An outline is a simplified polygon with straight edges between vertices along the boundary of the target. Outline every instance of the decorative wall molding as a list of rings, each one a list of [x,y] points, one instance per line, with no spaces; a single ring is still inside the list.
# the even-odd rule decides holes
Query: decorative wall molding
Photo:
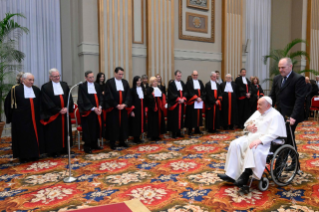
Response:
[[[132,57],[137,57],[146,58],[147,56],[147,50],[146,46],[134,46],[133,44],[132,51]]]
[[[174,53],[175,55],[175,60],[183,60],[200,61],[204,61],[217,62],[221,62],[222,60],[222,53],[219,53],[207,51],[189,50],[175,49]]]
[[[99,56],[99,44],[93,43],[80,43],[78,46],[78,54],[79,56],[88,55],[92,55]]]

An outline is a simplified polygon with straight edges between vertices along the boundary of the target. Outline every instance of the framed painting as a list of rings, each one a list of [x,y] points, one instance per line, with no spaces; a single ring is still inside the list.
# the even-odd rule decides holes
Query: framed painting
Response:
[[[207,15],[203,15],[194,13],[186,12],[186,31],[198,32],[203,33],[207,33],[208,31],[208,17]]]
[[[198,9],[209,10],[209,8],[208,1],[210,0],[187,0],[187,7],[197,8]]]
[[[215,41],[215,21],[214,17],[215,13],[215,0],[208,0],[203,3],[203,1],[187,0],[179,0],[179,39],[214,43]],[[192,7],[188,7],[191,2],[193,6],[202,6],[205,5],[209,10],[196,10]],[[195,4],[196,1],[196,5]]]

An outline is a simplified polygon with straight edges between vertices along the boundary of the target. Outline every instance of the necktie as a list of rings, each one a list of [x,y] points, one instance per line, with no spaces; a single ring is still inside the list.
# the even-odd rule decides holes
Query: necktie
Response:
[[[284,78],[282,82],[281,87],[283,87],[287,79],[287,77],[284,77]]]

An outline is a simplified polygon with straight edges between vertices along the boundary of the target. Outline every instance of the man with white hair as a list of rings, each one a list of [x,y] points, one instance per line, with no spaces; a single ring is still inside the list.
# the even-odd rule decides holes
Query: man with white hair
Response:
[[[260,179],[265,168],[266,160],[270,147],[272,141],[279,137],[283,138],[287,137],[285,123],[284,119],[280,113],[276,109],[272,108],[272,99],[267,96],[258,99],[258,110],[245,122],[244,127],[245,135],[242,136],[232,141],[228,149],[225,168],[226,174],[218,174],[219,177],[225,181],[234,183],[240,187],[247,184],[250,175],[254,174],[254,178]]]
[[[219,129],[220,123],[219,117],[221,108],[221,99],[222,99],[221,95],[221,91],[218,83],[217,82],[217,74],[213,71],[210,76],[210,81],[206,83],[205,88],[206,97],[205,100],[206,111],[205,118],[205,126],[208,132],[213,133],[214,133]]]
[[[224,129],[233,129],[234,125],[239,123],[238,122],[238,109],[237,105],[238,87],[236,83],[232,82],[232,76],[228,73],[225,77],[226,81],[221,84],[220,85],[222,103],[222,112],[221,116],[223,119],[221,125],[222,123]]]
[[[13,86],[11,90],[7,96],[5,101],[5,105],[6,123],[12,123],[11,128],[13,158],[19,158],[20,162],[23,163],[39,159],[40,153],[44,153],[43,136],[43,130],[42,126],[40,122],[40,105],[41,99],[40,97],[41,93],[39,87],[33,86],[34,80],[34,76],[30,73],[24,73],[22,77],[23,83]]]
[[[67,128],[68,123],[70,127],[70,121],[71,120],[67,121],[67,107],[69,91],[69,87],[67,83],[60,81],[61,77],[59,71],[53,67],[49,72],[50,81],[44,84],[41,89],[42,108],[41,117],[41,122],[44,126],[45,148],[47,153],[54,157],[58,157],[62,153],[67,153],[67,144],[68,139]],[[69,113],[73,113],[73,100],[71,95],[70,100],[69,109]],[[70,140],[72,143],[71,136],[72,134],[70,130]],[[68,129],[73,129],[71,127]]]

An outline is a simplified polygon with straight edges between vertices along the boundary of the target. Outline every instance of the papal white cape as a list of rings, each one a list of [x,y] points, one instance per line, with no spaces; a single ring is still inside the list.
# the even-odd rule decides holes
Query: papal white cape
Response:
[[[286,132],[286,128],[284,119],[282,115],[274,108],[269,108],[263,115],[258,110],[245,122],[244,126],[246,127],[252,124],[255,124],[257,128],[257,132],[242,136],[232,141],[229,147],[227,155],[225,169],[228,176],[236,180],[237,180],[242,173],[246,168],[251,168],[255,177],[260,179],[263,173],[266,164],[266,160],[270,147],[272,141],[279,137],[287,137]],[[253,141],[258,139],[262,140],[262,144],[258,145],[256,149],[254,146],[251,150],[248,145]]]

